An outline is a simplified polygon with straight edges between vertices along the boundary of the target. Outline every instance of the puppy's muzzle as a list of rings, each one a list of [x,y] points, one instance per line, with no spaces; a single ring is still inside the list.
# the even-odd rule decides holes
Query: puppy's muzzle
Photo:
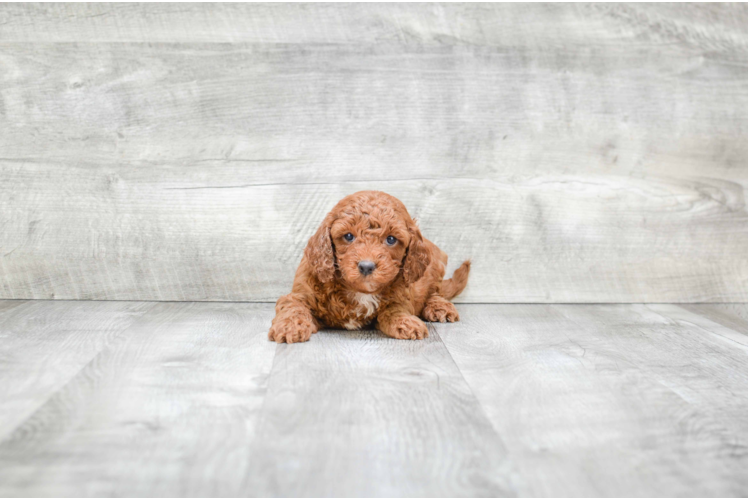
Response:
[[[358,269],[361,275],[367,276],[373,273],[376,268],[376,264],[371,261],[366,260],[358,262]]]

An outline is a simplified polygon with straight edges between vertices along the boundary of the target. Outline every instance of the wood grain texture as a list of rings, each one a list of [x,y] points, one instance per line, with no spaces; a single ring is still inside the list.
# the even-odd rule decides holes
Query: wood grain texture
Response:
[[[748,10],[742,5],[493,5],[421,4],[345,5],[5,4],[0,9],[0,256],[0,298],[34,298],[270,301],[287,292],[307,238],[338,198],[361,189],[381,189],[401,198],[421,222],[425,234],[451,255],[453,266],[472,256],[475,271],[461,302],[709,302],[748,301],[748,217],[745,210],[748,104]]]
[[[132,302],[74,302],[2,301],[0,307],[0,402],[0,439],[4,438],[41,407],[58,391],[73,378],[103,350],[126,335],[127,330],[152,304]]]
[[[430,338],[417,342],[395,340],[373,331],[354,332],[322,331],[305,344],[278,346],[244,493],[254,496],[429,496],[513,496],[513,471],[500,439],[493,430],[437,334],[432,329]]]
[[[13,309],[20,306],[24,305],[29,301],[21,300],[0,300],[0,320],[4,314],[11,309]]]
[[[25,5],[5,4],[0,12],[0,41],[29,42],[174,42],[331,44],[336,43],[386,43],[413,44],[462,42],[477,45],[556,44],[564,42],[587,43],[592,39],[614,40],[621,35],[635,37],[640,40],[677,41],[721,50],[744,47],[745,26],[748,21],[748,9],[741,5],[715,6],[704,4],[677,5],[597,4],[558,5],[548,4],[405,4],[314,4],[308,5],[227,3],[210,5],[162,3],[158,5],[131,3],[89,3],[78,6],[45,4]]]
[[[4,496],[216,496],[235,495],[244,478],[251,443],[275,349],[265,336],[272,309],[269,305],[190,303],[161,303],[155,305],[132,326],[121,341],[103,350],[8,436],[0,441],[0,494]],[[48,345],[47,358],[60,359],[60,350]],[[71,303],[42,303],[40,307],[51,310]],[[37,366],[39,376],[52,376],[49,367]],[[26,386],[23,394],[34,395],[39,389]],[[20,343],[25,331],[15,330],[13,335]],[[94,332],[89,332],[89,342],[100,342]],[[28,349],[17,354],[34,359]]]
[[[375,332],[322,331],[305,344],[275,346],[265,338],[272,314],[271,304],[0,301],[0,426],[25,413],[11,431],[0,433],[0,496],[747,496],[748,424],[748,336],[685,307],[669,304],[631,305],[460,305],[461,323],[434,326],[425,342],[395,341]]]
[[[700,329],[707,332],[712,336],[722,337],[726,341],[735,347],[742,348],[748,352],[748,333],[745,322],[738,320],[732,316],[727,316],[734,321],[729,322],[725,321],[718,321],[718,319],[722,319],[727,315],[718,316],[709,313],[702,314],[696,310],[692,310],[690,306],[682,307],[678,305],[670,304],[650,304],[649,308],[676,322],[682,322],[690,326]]]
[[[735,331],[748,335],[748,304],[742,303],[732,303],[728,304],[686,304],[682,305],[683,308],[698,315],[723,325]]]
[[[745,336],[673,305],[462,305],[460,324],[436,327],[454,359],[504,443],[521,477],[516,483],[520,496],[745,496],[748,492],[748,480],[744,472],[748,463],[748,421],[744,417],[748,409],[748,350],[734,339]]]

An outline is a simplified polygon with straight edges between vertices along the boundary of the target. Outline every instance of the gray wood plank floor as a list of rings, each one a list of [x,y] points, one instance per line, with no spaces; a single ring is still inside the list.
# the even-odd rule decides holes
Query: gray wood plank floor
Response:
[[[431,337],[422,342],[395,341],[375,332],[322,331],[305,344],[276,346],[265,339],[273,309],[272,304],[36,301],[0,301],[0,495],[5,496],[424,496],[748,496],[748,325],[746,304],[674,305],[459,305],[461,323],[430,326]]]

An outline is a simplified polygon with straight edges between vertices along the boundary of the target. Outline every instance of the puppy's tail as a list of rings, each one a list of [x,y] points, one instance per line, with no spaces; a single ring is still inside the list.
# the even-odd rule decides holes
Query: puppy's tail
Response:
[[[449,300],[460,294],[463,291],[467,284],[472,261],[466,260],[459,268],[455,270],[451,279],[443,280],[440,285],[440,295]]]

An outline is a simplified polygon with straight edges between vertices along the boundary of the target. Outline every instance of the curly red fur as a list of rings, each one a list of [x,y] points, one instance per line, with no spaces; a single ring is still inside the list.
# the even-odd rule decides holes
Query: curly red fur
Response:
[[[398,199],[380,191],[363,191],[345,197],[332,210],[309,241],[295,276],[292,292],[278,300],[269,335],[270,340],[289,343],[306,341],[323,326],[336,328],[357,329],[373,324],[388,336],[401,339],[421,339],[428,336],[428,329],[422,320],[448,322],[460,320],[457,310],[449,300],[461,292],[467,283],[471,262],[465,261],[449,280],[443,280],[447,255],[424,237],[405,207]],[[359,272],[360,261],[371,261],[376,267],[370,275]]]

